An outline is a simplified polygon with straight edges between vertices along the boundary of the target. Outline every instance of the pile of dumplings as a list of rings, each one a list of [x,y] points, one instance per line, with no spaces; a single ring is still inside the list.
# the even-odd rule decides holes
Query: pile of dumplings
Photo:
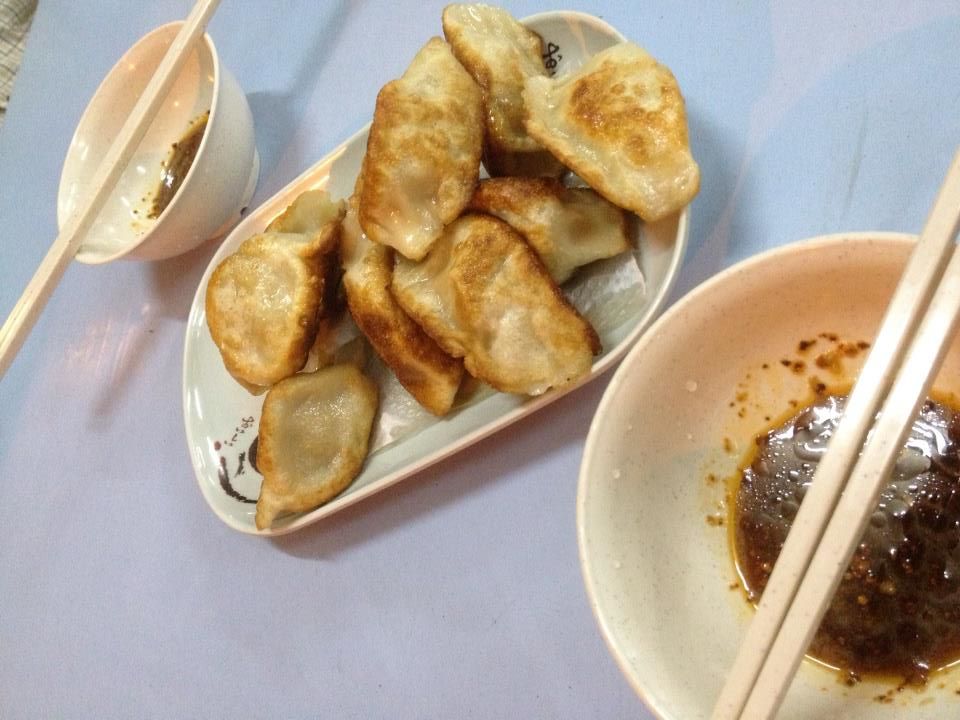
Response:
[[[636,45],[623,42],[595,55],[580,70],[555,80],[546,75],[541,38],[498,7],[455,3],[442,12],[443,39],[434,37],[420,50],[402,76],[384,86],[378,96],[363,163],[351,198],[333,201],[320,189],[304,193],[262,233],[245,241],[215,269],[207,286],[205,308],[209,329],[230,374],[252,393],[265,392],[257,466],[264,476],[256,511],[257,528],[267,528],[284,515],[314,509],[342,491],[362,469],[378,407],[378,387],[364,373],[367,343],[418,403],[437,417],[450,412],[467,375],[503,392],[537,395],[584,378],[601,348],[597,333],[559,288],[580,266],[633,249],[628,233],[628,212],[652,222],[688,205],[699,188],[699,169],[690,152],[684,102],[673,74]],[[341,343],[338,336],[348,313],[364,342]],[[480,180],[481,162],[490,178]]]

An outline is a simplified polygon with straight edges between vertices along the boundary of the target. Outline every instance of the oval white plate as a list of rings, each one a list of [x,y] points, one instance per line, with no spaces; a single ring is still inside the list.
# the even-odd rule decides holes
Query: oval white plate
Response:
[[[574,386],[535,398],[493,393],[372,452],[362,472],[344,492],[316,510],[285,520],[270,530],[258,531],[254,524],[254,510],[261,479],[251,465],[250,452],[257,433],[262,397],[252,397],[229,376],[207,329],[203,302],[209,276],[218,263],[250,236],[260,231],[302,192],[314,188],[325,188],[334,199],[350,196],[365,150],[369,124],[248,216],[227,237],[211,261],[199,285],[188,320],[185,342],[183,377],[184,417],[189,450],[200,487],[213,512],[232,528],[252,534],[277,535],[299,529],[383,489],[509,425],[569,392]],[[581,385],[609,368],[622,357],[661,308],[677,274],[688,240],[688,210],[656,223],[635,225],[638,252],[593,265],[565,287],[581,310],[596,324],[604,350]],[[558,74],[576,69],[590,55],[623,37],[596,17],[571,12],[548,12],[523,20],[541,35]],[[586,300],[598,293],[618,291],[613,285],[638,274],[635,265],[639,264],[643,282],[616,296],[617,308],[603,308],[602,323],[595,320],[597,311],[579,302],[577,292]]]
[[[829,236],[778,248],[732,266],[688,294],[659,319],[629,353],[608,385],[588,434],[578,487],[577,521],[581,566],[591,606],[611,653],[635,690],[659,718],[671,720],[707,719],[753,612],[738,588],[726,527],[711,526],[707,516],[723,517],[724,479],[732,476],[754,438],[773,419],[791,411],[790,400],[801,403],[811,396],[810,377],[841,384],[854,380],[865,353],[846,359],[840,376],[816,367],[816,355],[831,348],[830,332],[847,341],[872,341],[912,244],[912,236],[867,233]],[[836,674],[807,661],[800,668],[778,717],[787,720],[830,718],[857,720],[890,717],[923,720],[958,716],[956,672],[935,676],[927,691],[892,693],[889,705],[875,700],[891,686],[866,681],[851,689],[840,683]],[[933,387],[946,394],[960,390],[960,342],[955,341]],[[798,344],[814,338],[818,343],[804,355]]]

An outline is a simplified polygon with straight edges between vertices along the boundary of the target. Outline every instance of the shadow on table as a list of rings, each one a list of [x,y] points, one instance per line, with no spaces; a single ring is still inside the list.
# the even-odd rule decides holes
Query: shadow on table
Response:
[[[246,94],[253,118],[257,145],[261,161],[260,177],[264,189],[271,195],[294,177],[284,178],[278,187],[272,187],[274,171],[280,163],[284,150],[295,136],[305,109],[310,100],[320,70],[327,62],[331,49],[336,46],[337,35],[345,24],[351,4],[345,0],[330,4],[326,21],[309,30],[315,34],[301,44],[306,48],[301,54],[301,62],[292,73],[280,92],[272,91],[256,91]]]
[[[211,259],[226,236],[221,236],[206,241],[192,251],[179,256],[151,263],[149,273],[151,298],[156,304],[161,316],[185,320],[189,314],[194,296],[201,278]]]
[[[675,300],[726,266],[730,248],[729,216],[735,197],[738,172],[737,164],[742,155],[743,148],[738,146],[739,138],[723,136],[723,129],[707,109],[688,101],[688,119],[695,158],[701,169],[701,188],[691,207],[691,227],[688,250],[676,286],[671,294]]]
[[[361,545],[375,535],[388,533],[459,501],[508,474],[518,473],[567,445],[584,441],[594,412],[610,376],[608,372],[595,381],[573,392],[512,426],[397,484],[301,531],[271,540],[280,551],[296,557],[322,559]],[[486,474],[477,473],[476,468],[481,466],[488,470]],[[570,507],[570,518],[575,510]]]

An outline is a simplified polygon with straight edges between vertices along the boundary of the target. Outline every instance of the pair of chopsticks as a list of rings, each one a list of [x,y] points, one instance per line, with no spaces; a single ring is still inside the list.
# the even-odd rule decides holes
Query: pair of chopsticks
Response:
[[[93,191],[84,205],[68,219],[0,330],[0,379],[5,374],[88,232],[161,106],[195,42],[203,33],[220,0],[198,0],[192,9],[95,173],[91,181]]]
[[[879,494],[888,479],[920,405],[930,387],[960,320],[960,253],[953,241],[960,227],[960,151],[950,167],[919,240],[908,261],[859,378],[849,398],[840,423],[814,475],[713,712],[712,720],[760,720],[775,716],[799,664],[815,634],[864,531]]]

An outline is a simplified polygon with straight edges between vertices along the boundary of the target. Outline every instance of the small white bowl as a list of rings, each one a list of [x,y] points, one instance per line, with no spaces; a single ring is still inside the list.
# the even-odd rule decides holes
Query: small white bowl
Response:
[[[259,172],[259,157],[255,146],[252,116],[245,95],[231,73],[221,64],[213,41],[206,34],[188,58],[165,101],[75,257],[81,262],[96,264],[120,258],[158,260],[189,251],[207,239],[221,235],[237,222],[254,192]],[[102,82],[84,112],[69,147],[61,175],[57,205],[58,223],[61,228],[89,191],[89,182],[182,24],[177,22],[158,27],[138,41],[116,64]],[[210,111],[206,130],[190,169],[176,194],[157,219],[147,218],[160,177],[161,163],[168,158],[171,145],[182,138],[194,120]]]
[[[582,571],[590,602],[608,647],[634,689],[658,717],[676,720],[708,718],[753,612],[739,588],[726,526],[716,527],[716,518],[725,517],[725,478],[731,478],[756,435],[791,410],[790,399],[801,404],[812,397],[810,382],[813,375],[832,385],[854,380],[866,353],[847,359],[839,376],[817,367],[814,358],[833,341],[822,336],[834,333],[846,341],[872,341],[914,240],[911,236],[875,233],[827,236],[782,247],[737,264],[692,291],[653,324],[627,356],[606,389],[587,438],[579,480],[577,522]],[[892,686],[866,680],[851,688],[840,683],[836,672],[805,661],[795,678],[778,719],[816,718],[933,720],[957,716],[960,675],[953,670],[934,675],[925,690],[891,693],[887,705],[876,700]],[[954,342],[933,389],[956,395],[960,387],[960,342]],[[819,349],[801,350],[799,341],[818,337]]]

